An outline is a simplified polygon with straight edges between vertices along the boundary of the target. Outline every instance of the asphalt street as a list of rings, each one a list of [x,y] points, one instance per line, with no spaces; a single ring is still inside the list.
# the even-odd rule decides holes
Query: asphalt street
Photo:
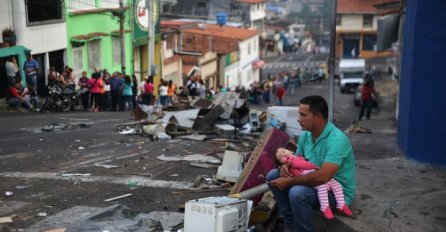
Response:
[[[223,144],[179,139],[159,141],[137,135],[122,135],[117,133],[116,125],[135,121],[128,112],[17,113],[3,112],[0,116],[0,217],[13,216],[13,223],[0,224],[0,231],[38,231],[64,227],[83,213],[118,203],[145,213],[156,211],[180,212],[186,201],[203,197],[228,195],[228,189],[210,184],[207,191],[189,192],[197,175],[216,175],[216,169],[192,167],[185,161],[175,162],[158,160],[157,156],[221,153],[225,148]],[[352,207],[354,218],[337,218],[324,226],[335,230],[323,229],[319,231],[441,231],[444,225],[441,214],[443,203],[437,204],[445,192],[434,187],[445,183],[444,171],[405,161],[397,145],[395,113],[396,93],[389,86],[396,85],[390,78],[376,82],[380,92],[380,109],[373,112],[371,120],[361,123],[372,130],[372,134],[349,134],[354,148],[358,171],[358,195]],[[336,85],[334,114],[335,124],[344,130],[357,118],[359,109],[353,105],[353,95],[341,93]],[[301,97],[316,94],[328,97],[328,82],[308,83],[297,89],[288,91],[284,101],[285,105],[296,106]],[[426,209],[419,208],[420,203],[410,210],[402,209],[405,203],[417,197],[429,203]],[[50,224],[46,219],[73,209],[79,210],[73,215],[61,216]],[[112,202],[103,200],[128,193],[134,195]],[[410,180],[407,175],[409,170],[422,174]],[[268,105],[250,105],[254,109],[265,110]],[[398,180],[404,180],[413,186],[397,185]],[[129,186],[131,180],[137,183],[136,189]],[[417,225],[424,220],[432,226]],[[413,194],[408,198],[404,193],[404,189]],[[387,168],[385,173],[375,166]],[[6,191],[13,192],[12,196],[5,196]],[[423,191],[423,180],[428,187]],[[256,143],[251,143],[252,150]]]

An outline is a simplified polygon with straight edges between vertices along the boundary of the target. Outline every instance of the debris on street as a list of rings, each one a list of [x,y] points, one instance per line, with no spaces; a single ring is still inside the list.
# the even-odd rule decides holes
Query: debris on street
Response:
[[[14,221],[10,218],[12,217],[0,217],[0,224],[7,223],[11,223]]]
[[[366,133],[368,134],[373,132],[369,129],[365,127],[361,126],[359,121],[355,121],[347,128],[346,128],[344,132],[348,134],[357,133]]]
[[[47,215],[48,214],[44,212],[40,212],[36,214],[36,216],[41,217],[46,217]]]
[[[56,123],[52,123],[48,125],[43,127],[42,130],[42,131],[47,132],[57,131],[72,130],[80,128],[87,128],[90,126],[84,123],[72,124]]]
[[[179,156],[167,156],[163,155],[157,156],[157,159],[164,161],[197,161],[205,163],[217,164],[221,163],[221,160],[218,159],[211,156],[209,156],[201,154],[191,154],[193,155]]]
[[[89,173],[63,173],[65,174],[61,174],[61,176],[66,177],[81,176],[85,177],[86,176],[91,176],[91,174]]]
[[[104,202],[108,202],[124,198],[134,195],[131,193],[127,193],[129,194],[126,194],[119,196],[111,198],[104,200]]]

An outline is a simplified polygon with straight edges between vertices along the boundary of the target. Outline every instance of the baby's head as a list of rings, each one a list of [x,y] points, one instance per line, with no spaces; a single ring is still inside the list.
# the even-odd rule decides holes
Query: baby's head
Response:
[[[276,153],[276,158],[279,162],[283,163],[285,162],[285,158],[290,155],[294,155],[292,154],[294,153],[286,149],[282,148],[278,148],[277,152]]]

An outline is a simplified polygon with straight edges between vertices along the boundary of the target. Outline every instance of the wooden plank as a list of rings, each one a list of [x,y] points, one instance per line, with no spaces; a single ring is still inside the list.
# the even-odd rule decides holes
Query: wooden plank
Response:
[[[274,128],[270,128],[263,133],[257,144],[240,176],[239,181],[235,184],[230,193],[231,195],[242,192],[248,189],[250,189],[265,183],[265,178],[268,172],[272,169],[276,167],[275,154],[278,148],[282,147],[286,147],[289,140],[289,136],[282,131]],[[260,200],[262,195],[252,198],[255,207]]]
[[[129,194],[126,194],[119,196],[111,198],[104,200],[104,202],[108,202],[124,198],[134,195],[131,193],[127,193]]]

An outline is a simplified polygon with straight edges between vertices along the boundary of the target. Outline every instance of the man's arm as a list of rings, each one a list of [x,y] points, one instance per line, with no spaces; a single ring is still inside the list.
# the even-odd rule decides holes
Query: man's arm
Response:
[[[271,185],[276,187],[282,190],[294,185],[303,185],[313,187],[325,183],[331,179],[335,175],[339,168],[339,166],[333,163],[324,162],[320,169],[310,173],[301,176],[293,177],[281,177],[273,181],[271,181]]]

